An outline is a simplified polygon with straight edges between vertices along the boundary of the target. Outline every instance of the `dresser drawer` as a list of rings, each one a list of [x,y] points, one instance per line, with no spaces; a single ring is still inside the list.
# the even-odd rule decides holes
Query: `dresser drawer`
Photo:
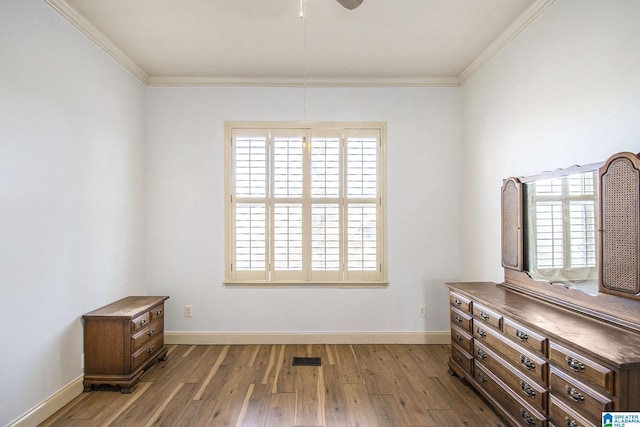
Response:
[[[501,355],[503,358],[521,371],[543,384],[547,384],[547,374],[548,364],[546,360],[534,354],[514,343],[500,333],[483,325],[476,325],[474,328],[474,342],[484,343],[490,349]]]
[[[475,343],[475,350],[474,357],[480,362],[519,396],[534,408],[542,413],[546,413],[548,405],[548,392],[546,388],[541,386],[530,378],[514,369],[502,358],[486,347],[479,343]]]
[[[502,315],[499,314],[479,304],[474,302],[472,306],[473,312],[474,317],[497,328],[497,329],[501,329],[502,325]]]
[[[131,357],[131,368],[133,372],[140,367],[164,346],[163,336],[158,336],[156,339],[151,341],[141,348],[138,352],[134,353]]]
[[[449,296],[450,301],[450,305],[466,313],[471,313],[471,309],[472,305],[470,300],[455,293],[451,292]]]
[[[504,317],[503,322],[503,328],[504,334],[524,346],[543,355],[547,356],[547,348],[548,340],[544,337]]]
[[[149,312],[145,312],[145,313],[131,320],[131,329],[132,333],[134,333],[147,326],[150,322],[150,314]]]
[[[451,324],[459,327],[467,331],[472,332],[472,317],[468,314],[466,314],[459,310],[455,308],[451,307],[450,310],[450,318]]]
[[[152,323],[146,328],[139,331],[131,337],[131,354],[136,352],[149,341],[162,334],[163,332],[163,321]]]
[[[595,424],[589,421],[568,407],[560,400],[552,395],[551,394],[549,405],[549,416],[550,422],[557,426],[580,427],[597,427],[602,424]]]
[[[522,425],[527,426],[547,426],[547,421],[546,416],[523,402],[509,391],[505,384],[482,365],[479,362],[476,366],[474,380],[480,384],[482,388],[499,402],[504,409]]]
[[[473,337],[469,333],[462,330],[462,329],[452,325],[451,330],[451,341],[455,343],[461,347],[469,353],[473,353]]]
[[[612,410],[613,406],[611,400],[585,384],[578,382],[567,374],[551,365],[550,376],[550,390],[553,395],[560,398],[570,408],[576,412],[584,415],[585,418],[595,423],[601,419],[601,413],[605,411]]]
[[[473,374],[473,357],[455,344],[451,344],[451,359],[457,364],[468,374],[472,376]]]
[[[603,389],[613,395],[614,372],[611,370],[571,351],[551,341],[550,345],[549,358],[551,363],[571,373],[575,377],[583,381],[587,381]]]

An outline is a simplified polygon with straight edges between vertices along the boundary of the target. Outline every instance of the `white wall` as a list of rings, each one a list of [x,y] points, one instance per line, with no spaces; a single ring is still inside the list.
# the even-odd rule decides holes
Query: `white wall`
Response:
[[[636,0],[558,0],[523,33],[462,88],[463,179],[462,194],[462,253],[463,279],[500,281],[503,276],[500,258],[500,188],[503,177],[524,176],[573,165],[599,162],[620,151],[640,152],[640,3]]]
[[[312,121],[386,121],[388,162],[388,256],[389,286],[384,289],[286,288],[268,289],[224,287],[224,121],[294,121],[303,120],[303,88],[170,88],[152,87],[148,90],[148,233],[147,268],[150,293],[171,295],[167,305],[167,328],[171,331],[242,332],[337,332],[444,331],[448,330],[447,299],[443,282],[459,279],[459,251],[460,121],[459,88],[409,89],[393,88],[365,89],[307,88],[306,119]],[[185,318],[182,311],[185,304],[193,304],[193,317]],[[427,317],[416,316],[419,303],[427,305]]]
[[[0,16],[0,325],[2,348],[0,360],[0,425],[5,425],[81,376],[82,330],[80,316],[84,313],[126,295],[144,292],[142,253],[144,249],[144,87],[40,0],[3,0]]]

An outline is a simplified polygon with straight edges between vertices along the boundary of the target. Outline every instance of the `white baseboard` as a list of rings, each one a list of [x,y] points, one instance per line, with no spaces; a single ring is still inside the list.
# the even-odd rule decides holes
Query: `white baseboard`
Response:
[[[450,331],[436,332],[326,332],[298,333],[226,332],[199,332],[165,331],[165,344],[201,345],[238,344],[446,344],[450,343]]]
[[[67,385],[50,396],[38,405],[8,425],[7,427],[36,427],[63,407],[83,392],[83,382],[84,376],[80,376]]]

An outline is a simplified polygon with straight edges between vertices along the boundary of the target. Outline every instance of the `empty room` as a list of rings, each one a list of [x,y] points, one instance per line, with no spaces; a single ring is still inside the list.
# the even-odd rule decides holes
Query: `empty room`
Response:
[[[132,425],[345,426],[595,426],[640,420],[640,2],[631,0],[233,0],[1,0],[0,27],[0,277],[3,349],[0,359],[0,426]]]

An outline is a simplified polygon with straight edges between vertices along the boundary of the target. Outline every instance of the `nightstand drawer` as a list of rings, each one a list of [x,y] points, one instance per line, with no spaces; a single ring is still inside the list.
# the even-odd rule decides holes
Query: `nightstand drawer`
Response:
[[[152,308],[149,313],[150,315],[150,321],[153,322],[159,319],[164,318],[164,304],[161,304],[157,306]]]
[[[154,340],[149,343],[137,352],[131,356],[131,368],[133,372],[140,367],[156,353],[163,348],[164,343],[163,336],[159,336]]]
[[[163,333],[163,322],[156,322],[151,324],[145,329],[141,330],[131,337],[131,352],[134,353],[136,352],[149,341],[154,339],[159,335]]]
[[[134,333],[147,326],[150,322],[150,316],[149,312],[145,312],[144,314],[132,320],[131,321],[132,333]]]

